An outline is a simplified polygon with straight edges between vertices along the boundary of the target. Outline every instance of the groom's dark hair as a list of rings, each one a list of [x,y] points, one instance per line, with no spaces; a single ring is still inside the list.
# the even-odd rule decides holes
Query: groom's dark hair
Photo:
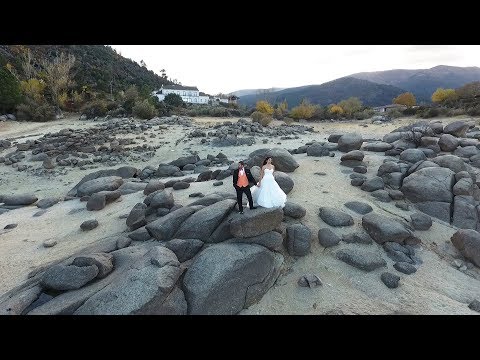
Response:
[[[239,161],[239,165],[240,163],[243,167],[244,166],[244,162],[243,161]]]

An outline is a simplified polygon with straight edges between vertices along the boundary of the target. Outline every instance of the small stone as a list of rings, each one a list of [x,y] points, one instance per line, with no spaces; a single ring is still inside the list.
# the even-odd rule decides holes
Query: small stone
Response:
[[[218,186],[223,185],[223,181],[216,181],[218,182],[214,182],[213,185],[214,186]]]
[[[128,237],[124,236],[122,236],[118,238],[116,242],[116,248],[119,249],[121,249],[130,246],[132,239]]]
[[[460,267],[459,270],[462,271],[466,271],[467,269],[468,268],[464,265]]]
[[[308,287],[312,288],[315,287],[323,285],[320,279],[317,275],[313,274],[304,274],[298,281],[298,285],[302,287]]]
[[[41,210],[37,212],[34,214],[33,213],[33,217],[37,217],[41,216],[47,212],[47,211],[48,210],[44,209],[42,210]]]
[[[9,224],[4,227],[4,229],[11,229],[16,228],[18,224],[14,223],[10,224]]]
[[[480,301],[479,301],[475,299],[476,300],[474,300],[467,306],[472,310],[480,313]]]
[[[391,273],[387,272],[383,272],[381,275],[381,279],[384,284],[389,288],[397,288],[399,283],[400,277]]]
[[[403,273],[408,275],[413,273],[416,272],[416,268],[411,264],[404,262],[398,262],[393,265],[396,270]]]
[[[456,267],[459,268],[463,265],[463,262],[461,260],[457,259],[455,259],[454,262],[453,262]]]
[[[91,220],[88,220],[84,222],[80,225],[80,228],[84,231],[88,231],[93,229],[97,227],[99,223],[97,223],[99,222],[95,219]]]
[[[57,243],[57,241],[53,239],[48,239],[50,240],[47,240],[43,242],[43,246],[46,248],[49,248],[55,246]]]
[[[324,176],[327,175],[326,173],[322,172],[315,172],[314,175]]]

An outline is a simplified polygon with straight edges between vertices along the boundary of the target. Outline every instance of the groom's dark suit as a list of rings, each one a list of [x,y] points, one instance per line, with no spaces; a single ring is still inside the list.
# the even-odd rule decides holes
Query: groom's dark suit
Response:
[[[233,185],[236,190],[237,194],[237,201],[240,212],[243,212],[242,197],[244,192],[246,194],[248,199],[249,205],[252,210],[253,206],[253,201],[250,189],[250,183],[256,183],[256,182],[249,169],[244,168],[246,178],[248,182],[242,186],[238,186],[239,180],[239,169],[235,169],[233,175]]]

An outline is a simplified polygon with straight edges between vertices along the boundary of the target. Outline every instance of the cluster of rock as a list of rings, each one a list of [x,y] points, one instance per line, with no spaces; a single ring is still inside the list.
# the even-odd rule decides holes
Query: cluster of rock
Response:
[[[415,253],[415,246],[421,242],[414,234],[414,230],[427,230],[432,224],[431,219],[426,215],[419,213],[412,214],[410,223],[402,222],[374,213],[370,205],[356,201],[345,203],[345,207],[362,216],[361,222],[364,230],[345,234],[341,238],[330,228],[320,228],[318,232],[319,244],[326,248],[337,246],[342,241],[350,246],[335,252],[336,258],[356,268],[369,272],[381,268],[388,267],[387,262],[378,251],[379,247],[383,249],[388,257],[393,261],[393,268],[396,272],[409,275],[417,271],[415,265],[419,265],[423,262]],[[331,227],[348,227],[354,225],[354,217],[340,210],[329,207],[321,207],[319,213],[320,218]],[[385,271],[380,274],[380,279],[388,288],[395,288],[399,286],[400,275]],[[369,247],[364,250],[364,246]]]
[[[289,150],[290,153],[295,154],[301,154],[305,153],[309,156],[319,157],[326,156],[334,157],[335,153],[332,151],[351,152],[360,149],[364,140],[360,134],[352,133],[348,133],[346,134],[333,134],[329,136],[327,142],[310,142],[296,149]],[[347,164],[349,159],[347,155],[343,155],[342,160],[348,161],[344,164]],[[353,159],[355,159],[354,155]]]
[[[224,179],[232,174],[231,170],[227,169],[222,170],[218,169],[213,171],[208,167],[220,167],[232,164],[232,162],[221,152],[216,155],[207,155],[206,159],[202,159],[197,155],[184,156],[168,163],[162,163],[156,168],[149,166],[145,167],[141,172],[139,176],[141,180],[152,178],[181,177],[190,174],[198,174],[198,181],[204,181],[217,179],[218,180]]]
[[[236,124],[230,121],[226,121],[220,124],[215,125],[212,131],[206,131],[197,129],[192,131],[188,136],[192,138],[203,138],[200,143],[208,144],[215,146],[230,146],[251,145],[255,143],[255,137],[272,138],[279,137],[283,140],[294,139],[308,132],[314,132],[313,127],[309,127],[302,125],[291,125],[283,124],[277,127],[264,127],[259,123],[240,118]]]
[[[298,205],[289,203],[285,208],[257,209],[238,214],[234,209],[236,202],[231,194],[210,194],[185,206],[175,204],[172,193],[165,189],[151,192],[143,202],[135,205],[126,220],[129,231],[114,237],[103,239],[80,253],[36,273],[23,285],[5,294],[0,300],[0,312],[6,314],[235,314],[258,301],[273,284],[279,275],[284,260],[283,251],[296,256],[304,255],[310,250],[311,234],[309,229],[295,220],[305,215],[305,210]],[[165,215],[158,209],[169,209]],[[76,192],[83,191],[80,184]]]
[[[151,146],[146,144],[147,139],[143,132],[151,129],[161,121],[155,121],[140,122],[128,119],[113,119],[86,129],[79,130],[69,129],[63,129],[56,133],[48,133],[38,139],[16,144],[16,150],[1,157],[0,162],[18,168],[20,171],[37,168],[31,165],[19,164],[24,159],[34,162],[42,162],[44,168],[50,170],[58,166],[62,167],[71,166],[83,169],[87,166],[100,163],[112,166],[129,159],[138,160],[139,155],[145,160],[154,156],[156,149],[161,145]],[[12,139],[0,142],[1,149],[12,147]],[[132,135],[137,135],[136,139],[128,138],[116,138],[117,135]],[[138,140],[144,143],[142,145],[132,146],[138,144]],[[28,158],[25,154],[31,154]]]

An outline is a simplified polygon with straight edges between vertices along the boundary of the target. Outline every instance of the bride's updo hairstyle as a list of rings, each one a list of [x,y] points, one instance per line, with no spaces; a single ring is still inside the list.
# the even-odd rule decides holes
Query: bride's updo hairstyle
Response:
[[[263,160],[263,165],[262,166],[267,164],[268,160],[268,159],[272,159],[272,157],[268,156],[270,157],[265,158],[264,162]]]

